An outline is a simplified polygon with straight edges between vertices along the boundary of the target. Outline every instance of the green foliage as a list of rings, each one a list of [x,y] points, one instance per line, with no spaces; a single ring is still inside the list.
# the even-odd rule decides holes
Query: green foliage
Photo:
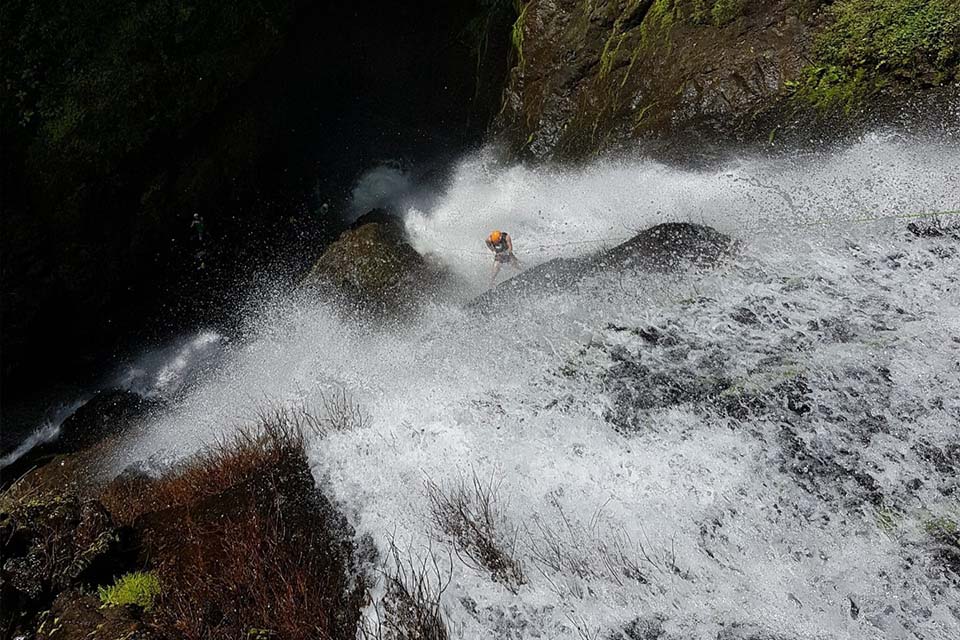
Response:
[[[800,99],[821,109],[840,107],[848,111],[884,88],[896,84],[935,86],[955,79],[960,71],[960,0],[838,0],[826,9],[827,25],[817,37],[814,44],[815,63],[809,66],[795,88]]]
[[[717,0],[710,11],[712,21],[715,26],[722,26],[732,22],[742,14],[746,0]]]
[[[153,609],[154,602],[161,592],[161,586],[159,580],[153,572],[134,572],[123,575],[114,585],[107,587],[100,587],[98,591],[101,602],[107,606],[116,606],[135,605],[147,611]]]

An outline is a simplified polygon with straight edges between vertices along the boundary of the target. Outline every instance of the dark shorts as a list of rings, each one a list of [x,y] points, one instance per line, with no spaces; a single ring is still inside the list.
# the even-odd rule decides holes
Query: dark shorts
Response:
[[[516,260],[514,256],[511,252],[505,251],[494,255],[495,263],[502,264],[508,264]]]

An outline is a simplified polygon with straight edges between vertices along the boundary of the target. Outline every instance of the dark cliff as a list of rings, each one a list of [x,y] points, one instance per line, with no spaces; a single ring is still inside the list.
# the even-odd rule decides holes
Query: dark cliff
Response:
[[[339,207],[358,173],[384,159],[417,160],[478,143],[497,108],[508,69],[509,29],[515,15],[510,3],[464,0],[428,6],[406,3],[326,3],[290,0],[195,3],[188,0],[29,2],[10,0],[0,10],[3,33],[2,355],[4,400],[10,401],[31,387],[43,386],[51,369],[68,378],[96,369],[94,362],[115,350],[124,334],[140,333],[133,341],[143,341],[146,324],[159,332],[228,305],[226,300],[259,270],[293,260],[305,268],[340,227]]]

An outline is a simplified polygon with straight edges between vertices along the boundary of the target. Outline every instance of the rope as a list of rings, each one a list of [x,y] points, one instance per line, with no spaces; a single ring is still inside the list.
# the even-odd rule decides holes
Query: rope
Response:
[[[781,226],[800,228],[831,225],[832,224],[855,224],[900,219],[913,219],[936,218],[943,216],[960,215],[960,209],[935,212],[915,213],[845,219],[823,218],[811,222],[787,223]],[[596,239],[572,241],[557,243],[549,243],[521,246],[521,250],[525,252],[536,251],[542,252],[546,249],[568,246],[624,242],[635,236],[613,236]],[[486,257],[492,255],[488,252],[481,251],[452,249],[444,247],[431,252],[438,253],[482,256]]]
[[[911,219],[934,218],[942,216],[956,215],[960,214],[960,209],[937,212],[902,214],[897,214],[885,216],[867,217],[855,218],[847,220],[829,219],[823,219],[807,223],[800,223],[796,226],[804,227],[813,226],[821,226],[831,224],[858,223],[871,222],[900,219]]]

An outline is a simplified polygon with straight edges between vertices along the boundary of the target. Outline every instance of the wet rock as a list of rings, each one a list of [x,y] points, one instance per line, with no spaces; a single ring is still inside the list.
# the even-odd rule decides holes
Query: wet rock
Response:
[[[926,526],[929,549],[938,563],[956,584],[960,584],[960,527],[957,522],[946,518],[939,518],[928,522]]]
[[[759,325],[760,321],[756,314],[751,309],[744,307],[740,307],[731,314],[731,319],[741,324],[749,326],[754,326]]]
[[[785,424],[780,427],[777,439],[781,447],[781,471],[790,474],[801,487],[827,503],[839,499],[847,508],[856,508],[866,502],[879,507],[883,502],[883,493],[877,481],[870,475],[859,468],[859,458],[851,453],[844,457],[833,451],[829,444],[811,436],[804,437],[791,425]]]
[[[949,225],[936,218],[930,222],[915,222],[907,224],[907,230],[916,237],[923,238],[950,238],[960,240],[960,225],[955,224]]]
[[[487,310],[499,309],[514,304],[522,297],[553,291],[565,291],[585,278],[601,273],[627,269],[637,269],[651,271],[672,271],[690,267],[713,267],[737,249],[737,242],[726,235],[708,227],[689,223],[665,223],[644,230],[620,245],[594,255],[577,258],[558,258],[529,269],[509,279],[472,301],[470,307]]]
[[[780,633],[754,624],[742,623],[734,623],[725,626],[716,636],[717,640],[799,640],[798,638]]]
[[[446,274],[442,266],[421,255],[409,244],[400,219],[383,210],[375,210],[362,217],[325,250],[306,279],[306,284],[328,291],[365,310],[384,312],[391,310],[411,310],[444,281]]]
[[[677,269],[683,266],[713,266],[736,250],[738,244],[728,236],[709,227],[688,223],[664,223],[642,231],[629,240],[598,256],[597,261],[602,264],[617,268],[635,267],[647,270],[662,271]]]
[[[52,607],[39,618],[36,634],[37,640],[53,639],[58,640],[89,640],[93,638],[136,640],[160,640],[165,637],[151,626],[142,611],[135,607],[103,606],[96,596],[75,591],[69,591],[60,594],[53,603]]]
[[[7,612],[18,611],[20,616],[29,617],[44,608],[56,594],[68,588],[95,585],[108,581],[120,569],[125,558],[123,542],[125,535],[102,505],[95,500],[83,500],[71,495],[26,495],[16,499],[6,493],[0,501],[0,531],[4,533],[0,561],[0,586]]]
[[[151,410],[159,406],[161,401],[146,398],[130,391],[113,389],[98,392],[72,414],[61,424],[57,438],[50,442],[39,445],[3,469],[0,478],[0,486],[7,486],[33,468],[41,467],[60,455],[81,452],[112,438],[122,435],[132,428]]]
[[[706,403],[714,401],[731,385],[730,381],[721,375],[711,375],[708,369],[699,370],[685,363],[673,365],[664,362],[648,365],[641,363],[638,356],[631,357],[625,350],[611,352],[610,356],[614,363],[604,375],[604,386],[612,400],[612,406],[607,412],[605,418],[617,429],[624,432],[634,432],[642,427],[642,412],[674,406],[685,403]]]
[[[665,632],[663,628],[665,620],[662,616],[647,616],[636,618],[628,624],[620,631],[615,632],[607,636],[608,640],[658,640],[665,637]]]

